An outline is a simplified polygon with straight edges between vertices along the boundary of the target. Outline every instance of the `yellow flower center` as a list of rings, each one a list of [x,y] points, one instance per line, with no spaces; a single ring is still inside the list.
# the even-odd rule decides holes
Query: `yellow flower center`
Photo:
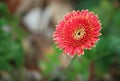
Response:
[[[74,31],[73,36],[74,39],[78,40],[84,36],[86,32],[85,32],[84,28],[80,28],[82,29],[78,29]]]

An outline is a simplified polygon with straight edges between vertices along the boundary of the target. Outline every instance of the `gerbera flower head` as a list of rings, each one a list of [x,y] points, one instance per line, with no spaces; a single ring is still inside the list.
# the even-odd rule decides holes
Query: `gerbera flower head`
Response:
[[[91,47],[94,47],[96,42],[100,39],[98,37],[102,34],[100,33],[101,27],[100,20],[99,20],[97,15],[96,15],[92,12],[90,12],[87,10],[78,11],[80,10],[76,11],[74,11],[64,16],[64,19],[59,22],[57,26],[56,24],[56,30],[53,35],[54,40],[55,42],[58,46],[60,48],[64,51],[64,54],[70,54],[68,55],[73,56],[77,54],[80,56],[80,55],[84,54],[84,49],[91,49]]]

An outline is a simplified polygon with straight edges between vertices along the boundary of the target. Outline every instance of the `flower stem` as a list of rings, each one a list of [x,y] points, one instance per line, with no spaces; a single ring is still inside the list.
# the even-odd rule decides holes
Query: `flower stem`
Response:
[[[72,59],[68,66],[61,72],[59,73],[53,78],[50,80],[52,81],[56,78],[61,77],[66,74],[66,76],[68,72],[71,68],[71,67],[77,56],[76,54]]]
[[[67,67],[63,72],[63,74],[67,74],[67,70],[68,72],[70,70],[73,63],[77,56],[76,54],[72,59],[70,63]]]

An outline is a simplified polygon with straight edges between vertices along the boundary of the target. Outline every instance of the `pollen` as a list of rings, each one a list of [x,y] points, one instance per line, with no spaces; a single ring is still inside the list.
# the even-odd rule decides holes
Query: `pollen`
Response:
[[[73,34],[73,38],[76,40],[78,40],[82,38],[83,38],[83,37],[86,33],[84,29],[85,28],[83,28],[75,30]]]

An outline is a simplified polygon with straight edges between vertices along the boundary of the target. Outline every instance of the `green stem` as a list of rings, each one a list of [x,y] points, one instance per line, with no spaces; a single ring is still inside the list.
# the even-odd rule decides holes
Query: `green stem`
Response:
[[[17,81],[17,79],[15,75],[14,76],[13,72],[9,71],[10,74],[12,78],[12,81]]]
[[[67,67],[63,72],[63,74],[68,74],[66,73],[70,70],[73,63],[77,56],[76,54],[72,59],[70,63]]]
[[[71,68],[71,67],[77,56],[76,54],[72,59],[68,66],[67,65],[67,69],[66,67],[62,72],[60,72],[53,78],[50,80],[52,81],[56,78],[60,77],[66,74],[66,76],[68,72]]]

